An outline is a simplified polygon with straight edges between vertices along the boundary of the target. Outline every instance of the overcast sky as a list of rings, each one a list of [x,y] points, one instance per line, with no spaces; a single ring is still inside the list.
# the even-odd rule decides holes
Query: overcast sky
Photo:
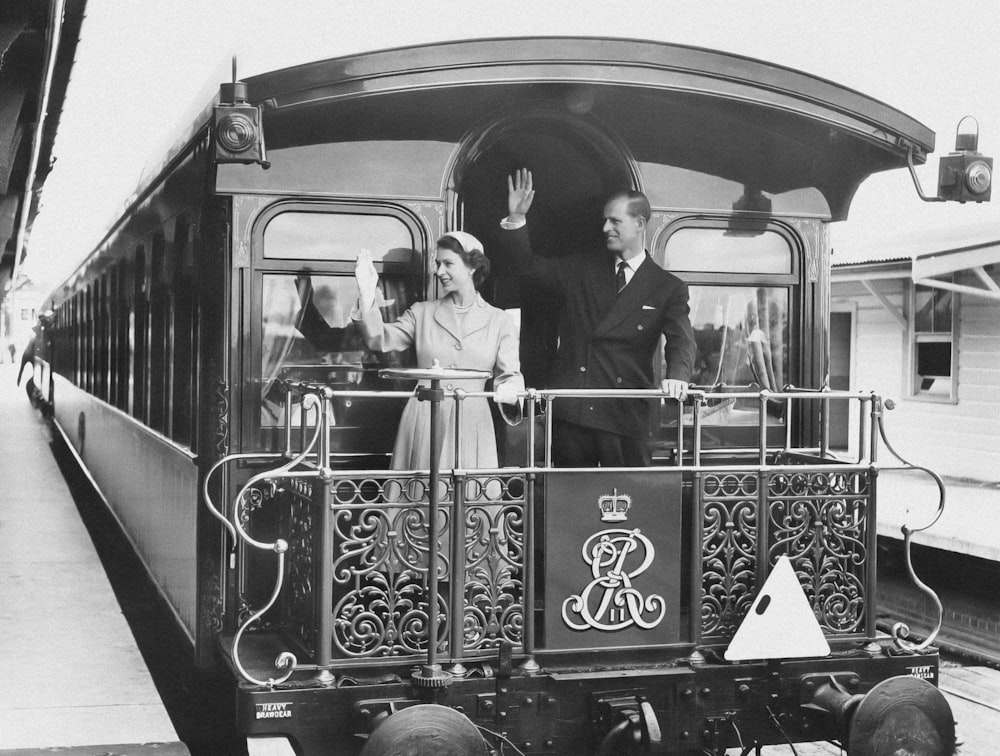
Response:
[[[229,77],[231,56],[238,55],[240,77],[282,67],[366,50],[442,40],[520,35],[570,35],[636,37],[719,49],[791,67],[849,86],[902,110],[937,132],[937,151],[918,172],[926,193],[936,194],[937,158],[953,149],[957,122],[971,113],[979,120],[981,153],[1000,154],[1000,10],[994,1],[947,3],[935,0],[809,2],[805,0],[595,2],[591,0],[408,0],[307,0],[164,0],[155,4],[130,0],[90,0],[54,151],[56,164],[46,183],[23,269],[46,291],[74,268],[122,210],[147,165],[157,160]],[[926,229],[1000,228],[1000,190],[991,205],[927,204],[919,200],[906,170],[873,176],[858,191],[848,220],[835,226],[831,236],[836,250]]]

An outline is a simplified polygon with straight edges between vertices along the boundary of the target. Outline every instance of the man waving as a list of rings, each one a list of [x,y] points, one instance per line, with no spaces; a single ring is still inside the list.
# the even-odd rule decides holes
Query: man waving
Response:
[[[666,376],[659,386],[668,397],[685,399],[696,349],[689,317],[688,291],[685,283],[656,265],[645,250],[645,230],[651,214],[649,202],[640,191],[624,191],[613,194],[604,205],[605,251],[596,254],[585,250],[558,258],[536,257],[531,250],[526,217],[534,198],[531,173],[523,168],[508,179],[508,216],[500,223],[504,229],[499,250],[518,276],[559,292],[562,304],[558,329],[559,345],[549,386],[556,388],[595,389],[653,388],[653,357],[661,334],[665,339]],[[651,460],[651,403],[650,399],[557,398],[553,404],[555,437],[553,447],[554,464],[562,467],[647,466]]]

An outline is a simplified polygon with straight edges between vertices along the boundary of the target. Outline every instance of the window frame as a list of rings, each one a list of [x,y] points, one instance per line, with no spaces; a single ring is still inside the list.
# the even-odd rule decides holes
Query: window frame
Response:
[[[961,297],[959,292],[949,289],[924,285],[911,280],[907,288],[908,308],[908,331],[907,335],[908,357],[906,370],[907,398],[915,401],[939,404],[957,404],[959,400],[958,394],[959,386],[958,378],[959,368],[959,332]],[[949,378],[949,392],[947,396],[931,394],[920,390],[921,377],[918,373],[918,345],[923,343],[950,343],[950,356],[951,374]],[[917,299],[918,289],[926,289],[934,295],[938,292],[945,292],[951,296],[951,319],[949,332],[917,331]],[[947,283],[954,283],[954,276],[950,276]],[[939,381],[946,376],[935,376]]]
[[[247,359],[243,369],[244,399],[241,410],[243,435],[240,441],[244,448],[262,448],[273,445],[280,435],[280,428],[263,427],[260,417],[260,403],[252,398],[259,395],[261,376],[262,340],[259,325],[262,319],[263,280],[266,275],[291,274],[307,269],[311,275],[354,276],[355,260],[319,260],[308,258],[264,257],[264,238],[267,225],[278,215],[290,212],[391,216],[403,223],[411,233],[417,258],[413,263],[377,260],[373,264],[380,275],[419,275],[417,302],[428,298],[431,281],[428,258],[430,248],[434,241],[420,215],[400,203],[375,200],[353,200],[340,198],[332,200],[298,199],[278,201],[262,210],[255,220],[251,234],[251,274],[248,278],[249,320],[242,336],[248,340]]]
[[[809,322],[805,309],[809,286],[805,279],[806,261],[806,244],[802,236],[793,229],[773,219],[735,219],[731,216],[691,215],[670,222],[658,231],[648,247],[655,262],[666,258],[665,249],[671,237],[679,230],[694,228],[731,230],[736,220],[757,232],[773,232],[782,237],[788,245],[792,261],[790,271],[786,273],[762,273],[707,271],[668,271],[685,282],[690,287],[782,288],[788,292],[787,305],[788,352],[785,382],[800,386],[805,368],[803,355],[809,354],[815,343],[815,334],[805,330]],[[728,434],[737,446],[755,443],[749,436],[757,430],[750,426],[720,426],[715,427],[715,432]],[[798,428],[798,421],[794,417],[785,419],[779,424],[768,424],[768,444],[777,444],[783,439],[789,422]],[[660,420],[660,426],[654,433],[663,433],[669,426],[665,414]],[[809,327],[815,329],[815,323]]]

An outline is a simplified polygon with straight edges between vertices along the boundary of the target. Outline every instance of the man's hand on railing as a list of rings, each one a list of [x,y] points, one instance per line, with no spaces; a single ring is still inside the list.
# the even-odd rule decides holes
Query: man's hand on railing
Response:
[[[677,379],[663,379],[661,382],[661,390],[670,398],[676,399],[683,402],[687,398],[689,385],[688,382]]]

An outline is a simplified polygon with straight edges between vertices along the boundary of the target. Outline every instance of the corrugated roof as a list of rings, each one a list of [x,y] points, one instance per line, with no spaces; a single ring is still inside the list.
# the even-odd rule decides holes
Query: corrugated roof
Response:
[[[916,258],[970,249],[983,246],[1000,244],[1000,225],[993,222],[929,229],[910,229],[904,232],[886,235],[863,245],[836,245],[832,257],[832,264],[835,268],[875,263],[908,262]]]

